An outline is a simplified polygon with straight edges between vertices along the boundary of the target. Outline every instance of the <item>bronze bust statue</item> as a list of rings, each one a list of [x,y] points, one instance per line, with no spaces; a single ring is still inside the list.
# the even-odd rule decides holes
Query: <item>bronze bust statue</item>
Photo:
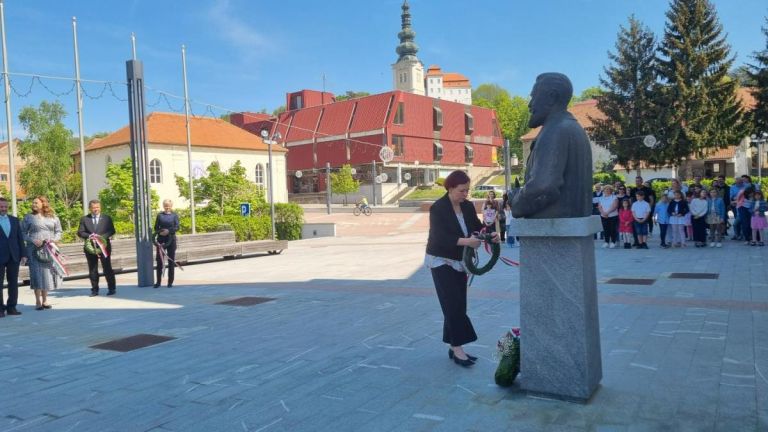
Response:
[[[538,76],[532,91],[529,105],[530,117],[529,128],[542,127],[536,139],[531,145],[530,153],[526,162],[525,183],[522,188],[513,188],[509,193],[513,217],[541,219],[548,218],[570,218],[591,216],[592,160],[590,141],[584,130],[573,116],[566,110],[573,93],[572,85],[567,76],[559,73],[546,73]]]

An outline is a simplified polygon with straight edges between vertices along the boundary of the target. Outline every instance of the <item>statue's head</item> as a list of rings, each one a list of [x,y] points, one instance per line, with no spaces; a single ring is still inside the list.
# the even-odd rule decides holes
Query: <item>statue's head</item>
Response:
[[[535,84],[531,93],[531,99],[529,103],[529,109],[531,116],[529,123],[529,127],[534,128],[543,125],[551,113],[566,110],[573,94],[573,88],[571,83],[566,75],[559,73],[545,73],[538,76]]]

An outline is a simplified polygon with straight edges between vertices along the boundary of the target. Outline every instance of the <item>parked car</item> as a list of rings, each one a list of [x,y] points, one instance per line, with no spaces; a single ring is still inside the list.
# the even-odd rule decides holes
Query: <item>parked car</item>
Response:
[[[504,192],[503,187],[498,185],[478,185],[474,187],[474,192],[481,192],[486,193],[490,191],[494,191],[496,193],[497,197],[501,197],[501,196]]]

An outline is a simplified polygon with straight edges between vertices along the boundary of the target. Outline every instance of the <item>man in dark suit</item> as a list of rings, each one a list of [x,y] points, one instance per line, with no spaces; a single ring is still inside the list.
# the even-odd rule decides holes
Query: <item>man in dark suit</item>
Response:
[[[101,214],[100,201],[94,199],[89,202],[89,208],[90,214],[82,217],[80,221],[78,232],[78,236],[85,240],[89,239],[93,233],[100,236],[104,239],[106,246],[106,255],[99,250],[97,255],[90,253],[86,250],[84,250],[88,264],[89,272],[89,277],[91,284],[91,297],[98,296],[99,288],[99,282],[98,263],[101,262],[102,267],[108,286],[108,291],[107,295],[114,295],[116,292],[116,284],[114,272],[111,265],[111,245],[107,240],[114,236],[115,230],[112,219],[109,216]]]
[[[27,258],[18,218],[7,214],[9,203],[5,198],[0,197],[0,317],[4,317],[6,313],[9,315],[22,315],[17,309],[18,291],[18,275],[20,265],[25,263]],[[2,288],[3,279],[7,276],[8,287],[8,300],[3,305]]]

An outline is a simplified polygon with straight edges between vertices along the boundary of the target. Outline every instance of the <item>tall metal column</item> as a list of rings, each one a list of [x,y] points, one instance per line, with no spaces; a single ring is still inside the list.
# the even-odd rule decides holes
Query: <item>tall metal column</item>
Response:
[[[15,173],[15,145],[13,140],[12,125],[12,115],[10,101],[10,79],[8,69],[8,61],[6,43],[6,37],[4,17],[4,5],[2,0],[0,0],[0,35],[2,39],[2,50],[3,70],[5,98],[5,103],[7,126],[7,132],[9,155],[9,179],[12,210],[12,215],[17,216],[17,209]]]
[[[83,115],[82,111],[83,107],[82,90],[80,75],[79,53],[77,35],[77,22],[76,17],[72,18],[73,39],[74,51],[75,73],[75,86],[77,105],[77,110],[79,138],[81,169],[82,199],[83,214],[85,215],[89,213],[88,204],[87,185],[86,162],[83,121]]]
[[[376,206],[376,176],[377,178],[376,162],[374,159],[372,162],[372,205]]]
[[[331,198],[332,194],[331,189],[330,163],[326,163],[326,198],[327,214],[331,214]]]
[[[509,151],[509,140],[505,139],[503,146],[504,157],[505,187],[504,192],[507,193],[510,189],[511,163],[511,159]]]
[[[138,60],[130,60],[126,62],[127,72],[129,111],[130,143],[133,176],[134,210],[134,219],[137,257],[138,286],[143,287],[153,285],[154,280],[153,267],[153,262],[151,212],[151,201],[150,186],[148,174],[148,156],[144,90],[143,63]]]
[[[188,168],[188,174],[190,201],[190,210],[192,234],[196,234],[196,220],[195,209],[194,186],[194,178],[192,168],[192,149],[191,142],[190,119],[190,108],[188,94],[186,63],[186,53],[185,46],[182,44],[182,66],[184,86],[184,101],[186,130],[187,150]]]

